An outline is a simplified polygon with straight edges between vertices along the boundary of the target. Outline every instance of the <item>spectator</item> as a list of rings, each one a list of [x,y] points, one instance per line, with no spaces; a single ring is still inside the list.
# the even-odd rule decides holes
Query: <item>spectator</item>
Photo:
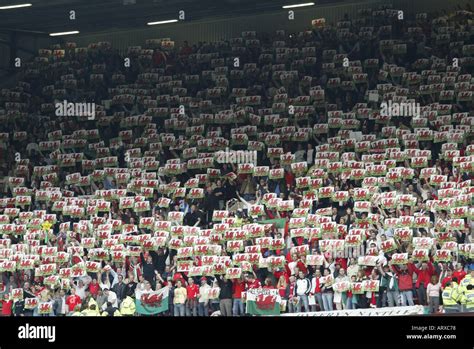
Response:
[[[414,305],[413,296],[413,277],[411,271],[407,266],[403,265],[399,267],[394,265],[391,266],[398,277],[398,282],[401,298],[401,305],[404,306],[408,305],[412,306]]]
[[[201,285],[199,289],[198,310],[199,317],[200,316],[205,316],[205,317],[209,316],[209,292],[211,288],[207,282],[207,278],[205,277],[201,277]]]
[[[427,289],[427,298],[429,306],[430,313],[437,313],[440,305],[440,300],[441,284],[440,284],[436,275],[431,276],[431,282],[428,284]]]
[[[321,288],[323,305],[324,311],[332,311],[333,309],[333,301],[334,295],[332,285],[333,283],[330,278],[327,277],[332,276],[330,270],[326,268],[325,270],[324,268],[324,276],[327,280],[323,282],[321,282]]]
[[[296,281],[295,290],[295,294],[297,298],[298,301],[296,305],[297,307],[297,311],[300,312],[301,310],[301,305],[303,304],[305,313],[310,311],[309,304],[308,296],[310,292],[311,288],[311,283],[308,278],[306,278],[304,273],[300,270],[298,274],[298,278]]]
[[[195,284],[193,278],[188,278],[188,284],[186,287],[187,294],[186,309],[186,316],[192,316],[196,317],[197,316],[198,306],[198,302],[199,286]]]
[[[242,279],[234,279],[233,282],[232,291],[233,303],[232,312],[233,316],[237,316],[244,315],[244,304],[242,300],[242,292],[245,291],[245,285],[244,278],[240,278]]]
[[[176,285],[174,291],[174,316],[181,316],[181,317],[185,316],[185,312],[186,312],[185,308],[187,296],[187,289],[182,286],[182,282],[180,278],[179,280],[176,281]]]
[[[426,263],[421,263],[421,268],[417,267],[416,265],[410,264],[407,266],[410,268],[417,274],[416,288],[417,290],[418,300],[420,304],[425,305],[427,304],[426,289],[432,277],[434,272],[433,266],[430,262]]]
[[[231,280],[226,280],[219,275],[217,275],[216,278],[218,282],[218,285],[220,289],[219,300],[220,300],[219,305],[221,316],[229,317],[232,316],[232,290],[233,284]]]

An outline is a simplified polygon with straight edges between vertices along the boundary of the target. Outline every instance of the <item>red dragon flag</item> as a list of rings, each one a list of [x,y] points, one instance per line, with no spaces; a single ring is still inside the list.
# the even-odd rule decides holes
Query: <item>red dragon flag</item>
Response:
[[[144,292],[138,295],[135,302],[136,308],[136,312],[140,314],[147,315],[155,315],[164,312],[168,310],[169,302],[169,288],[165,287],[157,291],[154,291],[146,293]]]
[[[281,298],[277,289],[252,289],[247,291],[246,297],[247,313],[251,315],[271,315],[275,316],[280,314],[280,308]]]
[[[240,278],[242,273],[242,269],[240,268],[228,268],[226,269],[225,278],[228,279],[238,279]]]

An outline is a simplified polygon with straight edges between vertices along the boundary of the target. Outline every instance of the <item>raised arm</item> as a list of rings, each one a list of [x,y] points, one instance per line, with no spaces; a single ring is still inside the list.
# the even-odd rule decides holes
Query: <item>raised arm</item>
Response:
[[[112,273],[113,280],[111,286],[112,287],[114,287],[117,282],[118,284],[118,275],[116,271],[112,268],[110,270],[111,275]]]
[[[242,198],[238,192],[237,190],[236,193],[236,194],[239,200],[246,205],[247,208],[251,206],[250,203],[249,203],[243,198]]]

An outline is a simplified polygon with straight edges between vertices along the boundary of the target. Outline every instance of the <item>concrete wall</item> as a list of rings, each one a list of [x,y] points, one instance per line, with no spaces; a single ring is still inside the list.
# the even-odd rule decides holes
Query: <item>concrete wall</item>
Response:
[[[201,41],[217,41],[238,36],[243,31],[273,32],[279,29],[284,29],[291,32],[301,31],[310,27],[312,19],[324,17],[327,21],[332,22],[340,20],[346,13],[352,18],[356,17],[358,9],[370,7],[374,8],[388,2],[379,0],[354,2],[334,5],[314,6],[303,9],[295,9],[295,21],[288,20],[288,10],[282,10],[275,13],[269,13],[233,18],[218,18],[199,21],[182,22],[166,25],[160,25],[133,30],[110,33],[85,34],[74,38],[74,41],[83,46],[91,42],[108,41],[112,42],[113,47],[123,50],[130,46],[143,44],[148,39],[168,37],[178,43],[187,40],[191,43]]]

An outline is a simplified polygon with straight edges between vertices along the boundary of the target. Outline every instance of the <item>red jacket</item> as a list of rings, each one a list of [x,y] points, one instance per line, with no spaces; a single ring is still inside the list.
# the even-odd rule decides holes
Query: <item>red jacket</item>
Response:
[[[194,285],[189,285],[186,287],[187,293],[187,298],[190,299],[195,299],[199,293],[199,286],[196,284],[192,284]]]
[[[393,265],[392,270],[397,274],[398,278],[398,284],[400,291],[405,291],[414,289],[413,288],[413,280],[412,271],[409,269],[405,272],[402,273],[397,267]]]
[[[467,273],[463,270],[459,271],[457,270],[453,272],[452,276],[453,278],[457,278],[458,282],[458,285],[466,275]]]
[[[416,288],[420,288],[419,287],[422,282],[425,288],[426,288],[430,282],[432,275],[434,275],[434,270],[433,266],[431,262],[428,262],[428,268],[425,270],[420,269],[411,263],[408,264],[408,268],[418,276],[416,284]]]
[[[315,292],[313,293],[321,293],[321,285],[319,279],[319,277],[314,278],[316,279],[315,290],[314,290]]]
[[[341,268],[347,270],[347,259],[343,258],[336,258],[336,263],[340,264]]]
[[[99,283],[90,283],[89,286],[89,291],[92,295],[97,296],[97,295],[99,291],[100,286]]]
[[[246,287],[247,291],[249,289],[257,289],[261,287],[261,284],[259,280],[257,279],[255,279],[254,282],[248,282],[246,283]]]
[[[299,259],[296,266],[297,266],[300,272],[301,270],[304,274],[305,276],[307,273],[307,269],[306,265],[301,261]]]
[[[292,172],[286,172],[285,175],[284,174],[286,184],[290,186],[293,186],[293,183],[295,179],[295,177]]]
[[[279,279],[282,275],[284,276],[287,283],[289,283],[289,276],[287,272],[283,271],[276,271],[273,273],[276,279],[276,280],[280,280]]]
[[[233,296],[234,299],[241,299],[242,297],[242,292],[243,292],[245,287],[244,283],[238,280],[235,280],[234,279],[232,288]]]
[[[448,282],[452,281],[452,277],[446,276],[448,277],[443,278],[442,282],[441,283],[442,288],[444,289],[447,282]]]
[[[1,314],[4,316],[11,316],[12,314],[12,312],[13,300],[7,300],[9,301],[3,300],[1,301],[2,305]]]

